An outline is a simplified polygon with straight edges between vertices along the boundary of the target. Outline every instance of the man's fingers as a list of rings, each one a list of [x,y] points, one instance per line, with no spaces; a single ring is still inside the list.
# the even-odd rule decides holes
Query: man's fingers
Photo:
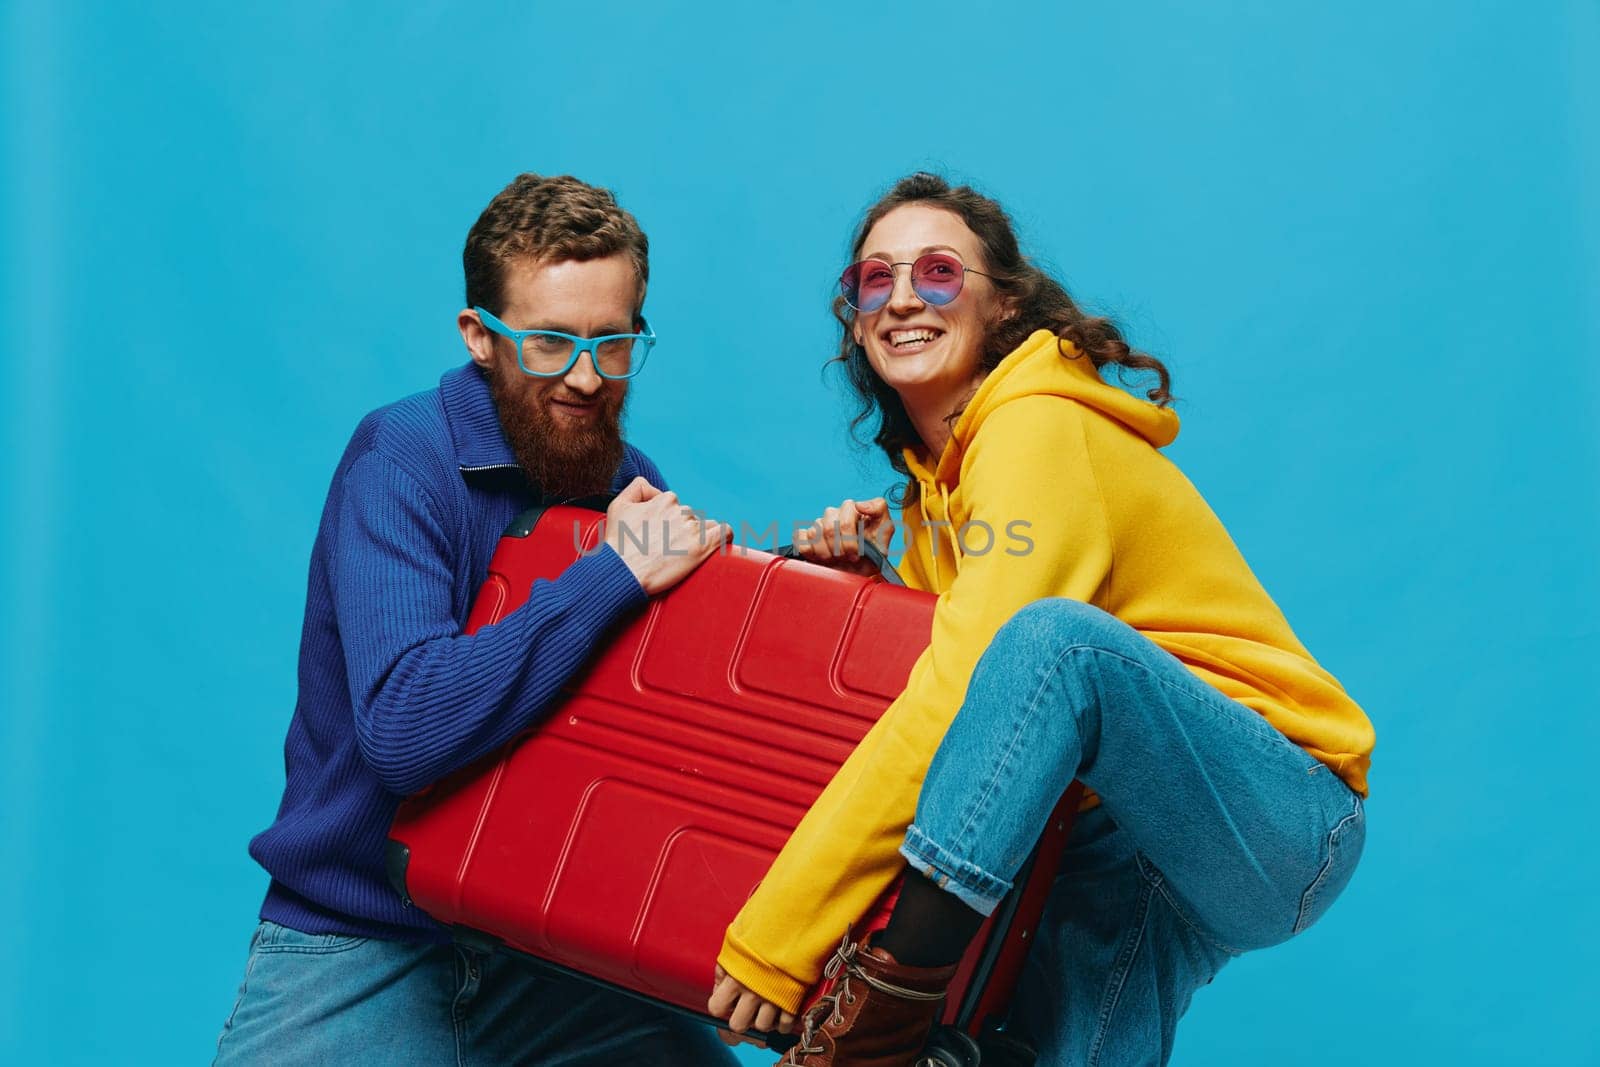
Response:
[[[644,476],[636,476],[617,496],[614,501],[629,502],[638,502],[648,500],[658,495],[659,491]]]
[[[712,520],[704,524],[701,531],[702,543],[702,557],[706,558],[718,551],[721,546],[728,541],[732,533],[732,528],[730,524]]]
[[[780,1014],[778,1026],[779,1032],[786,1034],[792,1033],[796,1020],[796,1016],[792,1013],[785,1011]]]
[[[768,1031],[773,1030],[778,1020],[779,1009],[769,1002],[763,1002],[756,1015],[754,1022],[755,1029],[762,1031]]]
[[[867,500],[856,502],[857,509],[868,517],[877,517],[887,514],[888,508],[886,498],[878,497]]]

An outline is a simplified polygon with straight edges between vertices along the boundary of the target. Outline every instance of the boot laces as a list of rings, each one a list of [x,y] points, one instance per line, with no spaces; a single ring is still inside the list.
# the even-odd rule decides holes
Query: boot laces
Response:
[[[828,1024],[841,1025],[844,1020],[840,1003],[853,1005],[857,998],[850,985],[850,979],[858,973],[853,963],[858,947],[847,932],[838,948],[825,966],[823,972],[824,979],[831,981],[837,978],[838,982],[831,992],[818,998],[803,1016],[801,1035],[797,1043],[780,1063],[779,1067],[785,1064],[798,1064],[801,1056],[826,1054],[828,1048],[817,1042],[823,1026]]]
[[[869,986],[889,995],[909,1000],[930,1001],[945,999],[945,991],[930,992],[908,989],[864,973],[856,961],[860,945],[847,931],[838,948],[825,966],[823,972],[824,979],[838,982],[829,993],[818,998],[803,1017],[801,1035],[797,1043],[778,1065],[799,1064],[801,1056],[826,1054],[827,1047],[816,1042],[823,1036],[822,1028],[827,1025],[843,1025],[844,1019],[841,1004],[853,1005],[858,998],[851,985],[852,979],[859,979]],[[918,1067],[926,1064],[939,1067],[938,1062],[930,1057],[918,1061]]]

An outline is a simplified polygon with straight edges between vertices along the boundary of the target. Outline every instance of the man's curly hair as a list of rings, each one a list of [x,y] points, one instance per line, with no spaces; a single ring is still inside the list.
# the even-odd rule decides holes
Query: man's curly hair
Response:
[[[571,176],[544,177],[528,172],[518,176],[490,202],[469,231],[463,252],[466,306],[480,306],[497,315],[503,312],[505,267],[516,261],[592,260],[626,252],[631,257],[638,280],[635,318],[641,312],[648,280],[648,241],[632,214],[620,207],[611,192],[585,183]]]

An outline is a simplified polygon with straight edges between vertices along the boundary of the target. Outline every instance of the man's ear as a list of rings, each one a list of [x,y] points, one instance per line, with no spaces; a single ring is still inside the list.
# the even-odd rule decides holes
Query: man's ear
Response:
[[[493,333],[484,326],[476,312],[471,309],[463,309],[458,313],[457,324],[464,343],[473,361],[486,371],[493,369],[495,362],[493,347]]]

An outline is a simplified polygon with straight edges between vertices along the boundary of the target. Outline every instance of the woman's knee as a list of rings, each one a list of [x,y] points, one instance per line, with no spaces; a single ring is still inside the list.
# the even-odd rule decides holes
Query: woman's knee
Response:
[[[970,719],[975,711],[987,709],[1011,723],[1017,707],[1028,704],[1047,691],[1057,694],[1052,703],[1062,711],[1078,707],[1089,698],[1078,683],[1083,676],[1084,657],[1070,655],[1073,649],[1104,648],[1113,646],[1112,628],[1126,625],[1099,609],[1067,598],[1047,598],[1023,606],[1000,627],[976,665],[961,712]],[[1065,728],[1065,715],[1050,716]]]
[[[1010,617],[995,634],[985,654],[1014,663],[1046,657],[1053,660],[1068,648],[1084,646],[1110,647],[1121,639],[1128,627],[1114,616],[1092,605],[1068,598],[1046,598],[1027,604]]]

